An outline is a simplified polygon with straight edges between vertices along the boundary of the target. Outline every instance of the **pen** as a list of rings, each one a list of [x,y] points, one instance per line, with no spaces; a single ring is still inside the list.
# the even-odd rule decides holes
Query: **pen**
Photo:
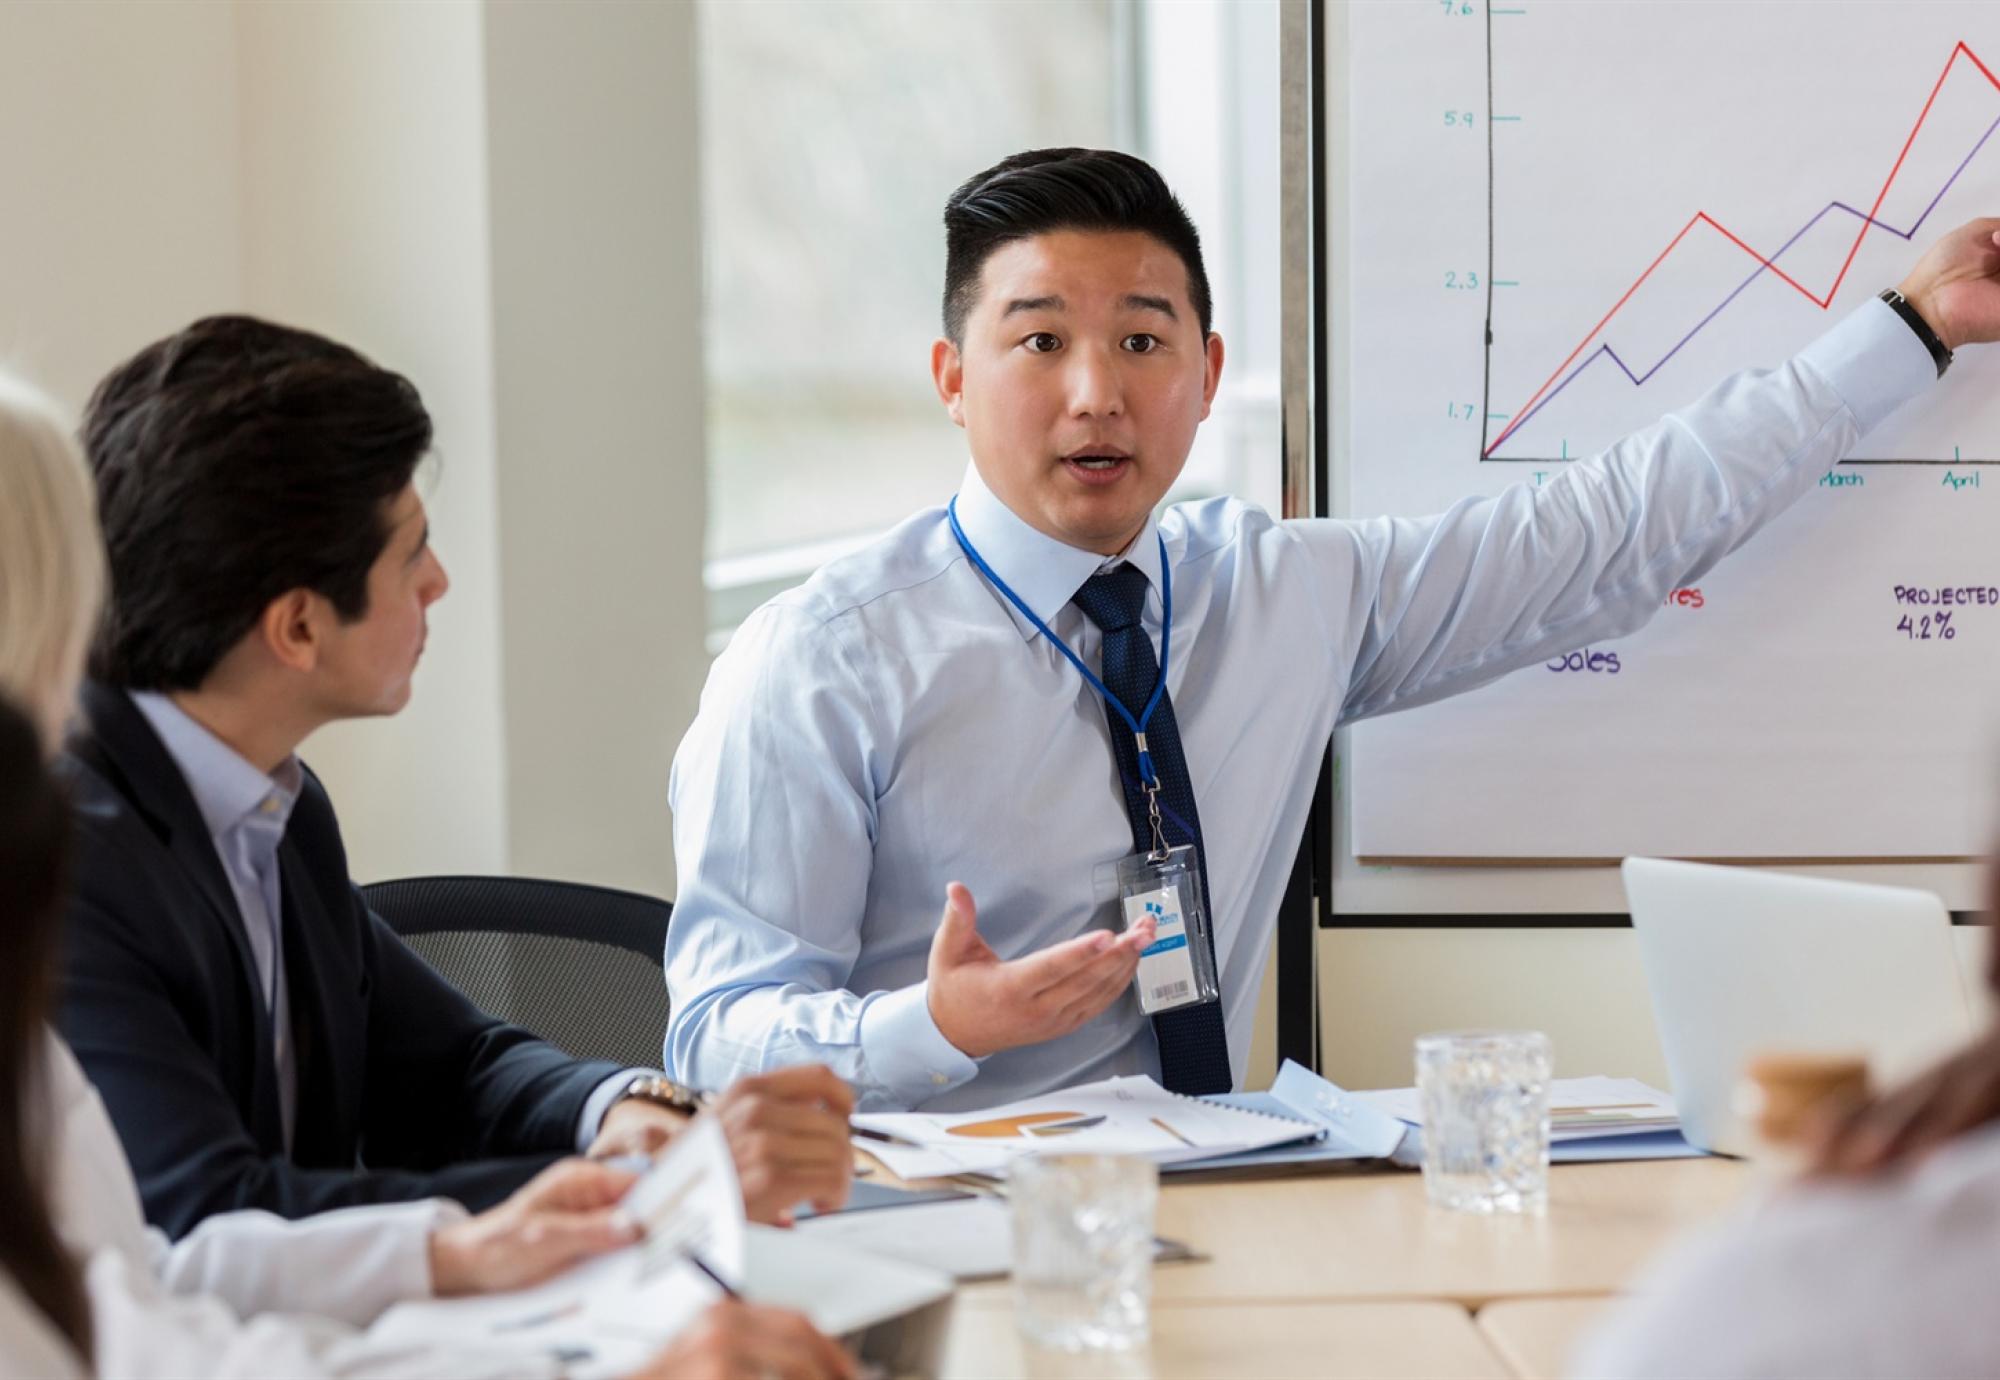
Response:
[[[908,1148],[925,1148],[907,1139],[874,1129],[858,1126],[851,1126],[850,1129],[854,1135],[867,1139]]]
[[[683,1252],[686,1260],[715,1284],[728,1299],[741,1300],[741,1294],[732,1286],[694,1250],[688,1249]]]

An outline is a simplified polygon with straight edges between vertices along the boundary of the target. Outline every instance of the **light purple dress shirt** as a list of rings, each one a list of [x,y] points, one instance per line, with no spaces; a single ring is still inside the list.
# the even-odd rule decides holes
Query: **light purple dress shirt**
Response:
[[[303,767],[293,754],[268,777],[161,693],[133,692],[131,697],[173,759],[194,798],[236,900],[255,966],[258,995],[270,1017],[279,1087],[282,1125],[287,1150],[292,1146],[298,1091],[298,1079],[283,955],[281,886],[277,854],[303,782]],[[606,1079],[590,1094],[579,1118],[576,1141],[579,1152],[589,1147],[607,1110],[634,1075],[654,1070],[630,1069]]]

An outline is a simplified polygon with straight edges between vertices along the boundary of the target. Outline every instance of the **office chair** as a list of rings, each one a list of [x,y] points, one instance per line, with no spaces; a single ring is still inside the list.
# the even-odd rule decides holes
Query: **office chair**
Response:
[[[398,935],[482,1010],[529,1030],[572,1056],[613,1060],[629,1066],[658,1067],[669,1008],[663,973],[663,952],[672,903],[650,896],[584,884],[498,876],[440,876],[387,881],[360,887],[364,900]]]

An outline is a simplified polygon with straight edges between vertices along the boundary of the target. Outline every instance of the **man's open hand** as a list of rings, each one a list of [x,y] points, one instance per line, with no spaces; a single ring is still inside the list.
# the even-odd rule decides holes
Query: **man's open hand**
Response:
[[[946,908],[930,952],[928,968],[928,1007],[933,1020],[952,1045],[971,1057],[1050,1040],[1078,1029],[1120,998],[1133,982],[1141,952],[1156,936],[1150,919],[1121,935],[1095,931],[1013,961],[1003,961],[978,933],[976,909],[969,889],[955,882],[948,884]]]
[[[1951,350],[1966,344],[2000,341],[2000,218],[1982,218],[1955,229],[1931,246],[1898,289]]]

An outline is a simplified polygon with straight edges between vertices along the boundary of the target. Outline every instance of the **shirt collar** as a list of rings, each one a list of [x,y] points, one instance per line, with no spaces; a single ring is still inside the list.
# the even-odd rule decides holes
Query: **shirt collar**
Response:
[[[131,692],[131,700],[150,723],[188,785],[211,837],[218,839],[250,819],[267,817],[281,829],[287,823],[302,783],[303,770],[296,756],[288,756],[272,776],[265,775],[163,694],[152,692]]]
[[[1144,528],[1125,552],[1110,558],[1060,542],[1036,529],[1013,512],[984,484],[975,466],[969,463],[957,496],[956,510],[964,535],[990,567],[1044,623],[1051,624],[1081,586],[1094,574],[1127,562],[1145,574],[1157,601],[1162,577],[1161,552],[1156,519],[1150,513]],[[1038,635],[1035,626],[1003,598],[1003,605],[1028,642]]]

